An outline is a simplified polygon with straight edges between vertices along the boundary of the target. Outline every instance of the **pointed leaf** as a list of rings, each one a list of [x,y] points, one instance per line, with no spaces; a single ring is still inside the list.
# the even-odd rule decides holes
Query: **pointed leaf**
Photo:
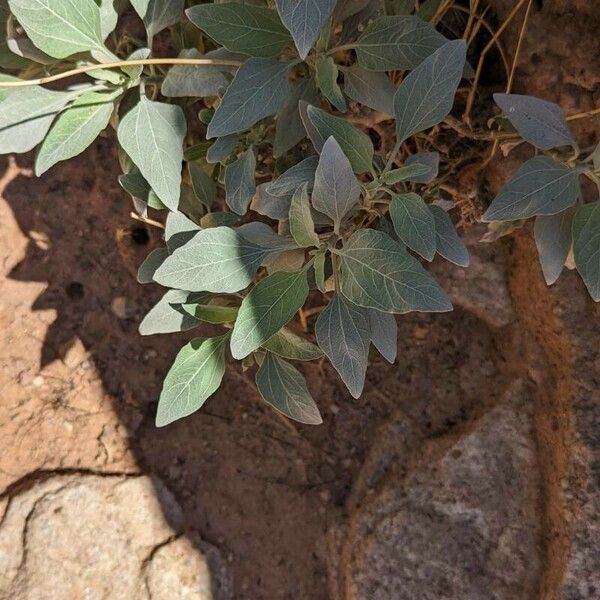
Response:
[[[148,39],[151,40],[158,33],[167,27],[179,22],[183,15],[184,0],[131,0],[131,3],[138,14],[143,21],[147,32]]]
[[[235,161],[226,166],[224,178],[226,195],[226,201],[231,210],[239,215],[243,215],[247,212],[248,206],[256,191],[255,175],[256,165],[256,159],[252,147],[245,152]]]
[[[377,349],[388,362],[392,364],[395,362],[397,356],[398,342],[398,328],[396,320],[393,314],[385,313],[372,309],[368,309],[368,313],[371,337],[371,341]]]
[[[201,203],[208,208],[210,208],[216,199],[217,190],[215,182],[213,180],[199,164],[192,162],[187,163],[194,194]]]
[[[232,323],[236,320],[238,312],[238,308],[234,306],[226,306],[217,304],[195,303],[187,303],[181,305],[180,309],[189,314],[197,320],[214,324]]]
[[[579,206],[576,210],[572,225],[573,239],[573,249],[576,266],[593,300],[599,303],[600,299],[600,200],[592,203]]]
[[[131,195],[134,199],[142,202],[147,205],[147,207],[158,209],[164,209],[165,207],[158,197],[153,191],[148,183],[141,174],[136,172],[121,175],[118,179],[119,183],[124,190]]]
[[[169,250],[165,247],[157,248],[150,252],[138,269],[137,278],[138,283],[144,284],[153,282],[154,278],[154,274],[159,266],[160,266],[169,255]]]
[[[420,196],[414,193],[396,194],[392,199],[390,206],[390,215],[398,238],[411,249],[430,262],[433,258],[436,250],[436,236],[435,221],[433,215],[426,204]]]
[[[315,345],[304,338],[297,335],[288,329],[284,327],[265,342],[261,347],[272,353],[286,359],[302,361],[309,361],[318,359],[323,355],[322,351]]]
[[[187,243],[201,228],[201,227],[189,219],[182,212],[170,212],[167,217],[165,225],[165,230],[164,237],[170,254],[177,248]]]
[[[185,331],[197,326],[199,322],[190,315],[176,308],[179,305],[187,301],[190,294],[179,290],[168,290],[159,301],[147,314],[142,321],[139,327],[139,331],[141,335],[149,335],[162,334]]]
[[[366,70],[358,66],[354,66],[344,71],[344,91],[349,97],[357,102],[375,110],[391,115],[394,113],[393,104],[393,100],[396,89],[389,78],[386,73],[379,73]]]
[[[430,169],[428,166],[420,164],[414,164],[412,165],[405,165],[399,168],[388,171],[382,174],[381,179],[382,182],[389,185],[393,185],[405,181],[414,181],[414,178],[423,176],[429,173]]]
[[[275,180],[268,184],[268,190],[270,194],[277,196],[291,196],[302,185],[307,184],[309,192],[313,188],[316,169],[318,164],[319,156],[311,156],[306,158],[290,168],[282,174]]]
[[[536,217],[534,228],[535,239],[544,276],[547,285],[551,285],[556,282],[562,271],[572,246],[572,235],[573,209],[568,209],[560,214]]]
[[[287,196],[275,196],[269,192],[269,184],[258,184],[255,196],[251,203],[251,209],[263,215],[275,220],[287,220],[289,216],[289,212],[291,203],[291,195]]]
[[[316,64],[316,81],[318,86],[322,93],[332,105],[340,111],[344,113],[347,109],[346,101],[337,80],[339,72],[337,66],[332,57],[328,57],[322,56],[317,59]]]
[[[218,163],[223,161],[229,157],[234,151],[239,141],[239,137],[236,133],[224,136],[220,137],[219,136],[209,148],[206,155],[206,161],[210,164]]]
[[[307,188],[307,183],[298,188],[293,196],[290,207],[289,222],[290,231],[293,237],[300,247],[318,247],[320,243],[319,237],[316,233],[314,223],[311,212],[311,208]]]
[[[461,267],[467,267],[469,264],[469,253],[464,243],[458,234],[450,217],[446,211],[439,206],[433,205],[429,205],[429,209],[434,216],[436,233],[436,251],[447,260]]]
[[[426,184],[432,182],[437,177],[439,168],[439,154],[436,152],[420,152],[412,155],[407,158],[404,164],[407,168],[409,167],[414,168],[418,166],[427,168],[428,170],[418,175],[414,174],[408,180],[412,182]]]

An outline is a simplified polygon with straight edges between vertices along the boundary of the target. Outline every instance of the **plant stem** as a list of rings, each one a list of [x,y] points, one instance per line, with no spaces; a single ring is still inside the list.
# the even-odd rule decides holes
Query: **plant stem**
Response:
[[[391,168],[393,164],[393,162],[397,155],[399,151],[401,146],[401,142],[397,141],[395,145],[381,174],[383,175],[384,174],[388,172]]]
[[[325,55],[330,56],[337,53],[337,52],[354,49],[355,48],[355,44],[345,44],[347,45],[343,45],[335,47],[327,51]]]

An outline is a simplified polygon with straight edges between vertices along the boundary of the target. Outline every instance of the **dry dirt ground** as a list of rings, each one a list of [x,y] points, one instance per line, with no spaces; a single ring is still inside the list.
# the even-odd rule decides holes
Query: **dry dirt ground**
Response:
[[[433,268],[450,292],[458,309],[445,315],[409,315],[399,319],[399,359],[392,367],[374,354],[363,398],[352,400],[326,362],[307,368],[310,386],[325,418],[322,426],[313,428],[287,424],[261,402],[249,380],[232,366],[222,389],[194,416],[158,431],[152,424],[162,378],[186,335],[142,338],[136,333],[139,320],[161,294],[157,286],[143,287],[134,282],[137,267],[149,250],[160,243],[158,233],[129,220],[130,203],[116,182],[118,173],[113,139],[103,139],[81,157],[37,180],[30,175],[31,158],[19,157],[2,162],[0,185],[0,596],[1,600],[176,598],[332,600],[484,600],[591,600],[600,598],[600,313],[573,272],[548,291],[543,283],[528,229],[492,247],[476,244],[481,231],[474,227],[466,234],[473,252],[473,266],[465,272],[437,263]],[[600,99],[599,24],[594,2],[550,2],[535,2],[515,89],[561,101],[568,113],[591,109]],[[491,165],[485,187],[496,190],[516,163]],[[595,134],[589,121],[577,131],[591,143]],[[512,2],[494,2],[500,17]]]

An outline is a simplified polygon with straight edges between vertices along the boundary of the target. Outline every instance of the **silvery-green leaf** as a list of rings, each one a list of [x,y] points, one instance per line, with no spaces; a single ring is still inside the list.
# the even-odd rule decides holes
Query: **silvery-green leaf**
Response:
[[[188,9],[186,13],[191,22],[228,50],[259,57],[276,57],[291,40],[276,11],[268,8],[233,2],[218,4],[202,4]]]
[[[0,101],[2,101],[6,98],[18,88],[0,88]],[[0,82],[19,81],[19,78],[8,74],[0,73]],[[1,65],[4,68],[8,68]],[[303,131],[304,133],[304,128]]]
[[[279,235],[268,225],[259,221],[252,221],[242,225],[236,229],[239,235],[248,241],[267,250],[276,251],[283,251],[297,248],[297,244],[292,238]]]
[[[394,315],[382,312],[372,309],[368,309],[367,313],[369,318],[371,342],[388,362],[394,363],[397,357],[398,339],[398,329],[396,320]]]
[[[185,303],[180,306],[181,310],[189,314],[197,320],[214,324],[232,323],[236,320],[238,312],[238,308],[234,306],[228,306],[211,303]]]
[[[299,103],[301,100],[313,104],[317,104],[319,100],[317,89],[313,78],[305,78],[293,85],[292,90],[285,102],[277,114],[276,121],[275,135],[273,142],[273,154],[276,159],[292,148],[306,136],[306,132],[299,111]]]
[[[100,26],[102,38],[104,41],[108,36],[109,34],[113,32],[117,24],[119,15],[114,5],[116,0],[100,0],[99,4],[100,12]]]
[[[291,234],[300,247],[318,247],[320,243],[319,237],[316,233],[314,223],[312,216],[308,193],[308,187],[306,183],[297,189],[292,198],[289,216],[289,225]]]
[[[426,58],[412,71],[407,75],[398,88],[394,97],[394,112],[396,120],[396,128],[397,142],[401,142],[415,134],[439,123],[450,113],[454,102],[454,96],[460,82],[465,62],[466,52],[466,45],[464,40],[455,40],[446,43]]]
[[[151,40],[158,33],[164,29],[180,21],[183,15],[184,0],[131,0],[132,5],[144,23],[147,33],[148,39]]]
[[[396,194],[392,199],[390,206],[390,215],[398,238],[411,249],[430,262],[433,258],[436,250],[436,231],[434,217],[427,205],[419,195],[412,193]]]
[[[267,353],[256,375],[256,385],[261,395],[266,402],[284,415],[301,423],[317,425],[323,422],[316,404],[307,388],[305,380],[301,373],[289,363],[275,355]]]
[[[160,199],[169,209],[176,211],[179,203],[183,152],[182,146],[187,127],[183,110],[178,106],[151,101],[143,96],[138,104],[125,115],[118,127],[118,141]]]
[[[287,328],[284,327],[262,344],[262,348],[285,359],[304,361],[309,361],[319,359],[323,354],[319,347],[302,337],[297,335]]]
[[[299,271],[304,266],[305,260],[305,252],[303,248],[296,248],[275,253],[268,257],[264,264],[269,274],[280,271],[291,272]]]
[[[231,134],[226,136],[218,137],[212,144],[206,154],[206,161],[210,164],[218,163],[223,161],[229,157],[234,151],[237,145],[239,138],[238,134]]]
[[[360,186],[352,170],[350,162],[333,136],[329,137],[323,146],[315,176],[315,180],[312,197],[312,203],[315,209],[331,218],[334,223],[335,230],[338,231],[343,220],[357,205],[360,197]]]
[[[196,97],[217,96],[220,90],[228,86],[229,80],[218,67],[207,65],[174,65],[168,72],[162,84],[161,93],[168,97]],[[181,51],[179,58],[188,58],[199,59],[205,56],[195,49]]]
[[[386,184],[393,185],[405,181],[414,181],[414,178],[421,177],[428,174],[431,170],[428,166],[420,164],[415,164],[411,165],[405,165],[399,168],[388,171],[382,174],[381,181]]]
[[[213,180],[199,164],[189,161],[188,166],[193,191],[196,197],[202,204],[210,209],[216,198],[217,191],[215,182]]]
[[[65,58],[77,53],[97,50],[101,52],[107,52],[103,42],[100,8],[94,0],[9,0],[9,8],[36,47],[54,58]]]
[[[573,242],[573,249],[576,266],[593,300],[599,303],[600,299],[600,200],[592,203],[580,206],[576,209],[572,224]]]
[[[316,81],[318,86],[322,93],[332,105],[340,111],[344,113],[347,109],[346,101],[340,87],[337,82],[338,74],[338,69],[332,57],[320,56],[316,62]]]
[[[427,171],[417,174],[412,175],[408,180],[415,183],[427,184],[433,181],[437,177],[439,168],[439,154],[436,152],[420,152],[412,155],[407,158],[404,164],[407,167],[416,167],[417,165],[426,167]]]
[[[373,144],[369,136],[344,119],[332,115],[314,106],[306,106],[307,117],[314,129],[306,129],[317,151],[321,153],[324,143],[330,136],[334,137],[349,161],[355,173],[362,173],[371,171],[374,152]]]
[[[573,209],[568,209],[560,214],[536,217],[534,228],[534,234],[543,273],[547,285],[551,285],[556,282],[562,271],[572,246],[572,233]]]
[[[275,196],[269,192],[269,183],[257,185],[256,193],[250,205],[251,209],[260,214],[275,220],[288,220],[289,212],[291,201],[291,195],[287,196]]]
[[[461,267],[467,267],[470,261],[468,251],[463,241],[459,236],[449,214],[441,207],[430,203],[429,209],[433,215],[435,221],[436,239],[436,249],[437,253],[447,260]]]
[[[538,215],[549,215],[558,213],[574,205],[578,198],[580,192],[577,172],[554,160],[543,156],[536,156],[522,165],[511,179],[501,190],[481,219],[485,222],[524,219]]]
[[[35,85],[34,87],[18,89],[10,94],[0,105],[0,154],[28,152],[43,140],[55,118],[66,105],[79,94],[75,92],[52,91]]]
[[[208,126],[207,133],[208,138],[218,137],[242,131],[252,126],[260,120],[276,113],[284,102],[289,92],[289,84],[287,76],[289,64],[279,62],[275,60],[259,58],[250,58],[242,65],[222,98],[221,103]]]
[[[313,189],[315,174],[319,159],[319,156],[309,156],[287,170],[275,180],[268,184],[268,192],[275,196],[289,196],[293,194],[297,188],[306,183],[310,192]]]
[[[447,39],[443,36],[430,24],[415,16],[384,16],[377,19],[369,25],[353,45],[357,52],[358,64],[363,68],[374,71],[408,70],[414,68],[435,51],[446,43]],[[462,73],[462,64],[460,69]]]
[[[188,218],[182,212],[169,212],[166,220],[164,236],[169,252],[173,252],[177,248],[188,242],[188,241],[202,228]]]
[[[547,150],[556,147],[576,144],[569,129],[564,112],[561,107],[554,103],[530,96],[524,95],[495,93],[494,100],[523,139],[543,150]]]
[[[177,290],[168,290],[159,301],[148,313],[142,321],[139,327],[139,331],[141,335],[150,335],[171,333],[188,330],[198,325],[198,320],[181,310],[177,310],[176,306],[186,302],[189,296],[188,292]]]
[[[118,96],[120,92],[107,93],[95,92],[87,92],[78,97],[72,105],[58,116],[40,147],[35,162],[35,172],[38,177],[58,162],[63,161],[78,155],[91,145],[96,138],[108,125],[114,106],[114,101]]]
[[[257,283],[243,301],[231,337],[231,354],[236,359],[242,359],[258,348],[291,320],[299,309],[304,305],[309,292],[306,271],[297,272],[279,271],[268,276]]]
[[[200,221],[200,225],[204,228],[218,227],[222,226],[233,227],[239,222],[239,216],[231,212],[226,212],[214,211],[216,212],[211,212],[203,216]]]
[[[205,291],[233,293],[244,289],[253,281],[257,270],[269,251],[246,240],[229,227],[215,227],[201,230],[185,245],[176,249],[155,274],[155,281],[165,286],[192,291]]]
[[[243,215],[247,212],[248,206],[256,191],[255,175],[256,165],[256,159],[252,147],[246,151],[235,161],[226,165],[224,178],[226,195],[226,201],[231,210],[239,215]]]
[[[283,23],[291,33],[301,58],[305,59],[318,37],[321,30],[331,15],[337,0],[276,0],[277,8]]]
[[[389,78],[386,73],[380,73],[366,70],[358,66],[354,66],[344,71],[344,91],[349,97],[357,102],[375,110],[391,115],[394,113],[393,104],[393,99],[396,89]]]
[[[144,69],[144,65],[125,65],[120,68],[130,79],[130,85],[136,85],[139,81]],[[148,48],[138,48],[127,57],[127,61],[142,60],[149,58],[152,51]]]
[[[336,293],[328,305],[320,314],[315,325],[315,333],[318,344],[330,361],[354,398],[358,398],[362,393],[368,361],[368,356],[370,340],[370,328],[368,318],[365,310],[345,300],[341,294]]]
[[[141,201],[149,207],[157,209],[165,208],[163,204],[152,190],[149,184],[140,173],[129,173],[121,175],[118,179],[119,183],[124,190],[130,194],[133,198]]]
[[[451,310],[452,306],[446,295],[434,279],[421,265],[418,260],[408,254],[401,246],[385,233],[370,229],[363,229],[354,233],[341,249],[334,251],[341,256],[342,267],[341,292],[353,302],[366,308],[373,308],[382,312],[403,313],[412,311],[431,312],[443,312]]]
[[[314,257],[313,267],[314,271],[315,283],[317,289],[323,293],[327,293],[326,284],[325,268],[326,262],[326,256],[325,252],[318,252]]]
[[[164,381],[159,401],[156,418],[156,427],[162,427],[191,414],[199,409],[204,403],[220,386],[225,372],[225,343],[227,336],[205,339],[195,339],[183,347],[178,354]]]
[[[169,250],[165,247],[161,247],[150,252],[138,269],[137,278],[138,283],[145,284],[154,282],[154,274],[156,270],[169,255]]]

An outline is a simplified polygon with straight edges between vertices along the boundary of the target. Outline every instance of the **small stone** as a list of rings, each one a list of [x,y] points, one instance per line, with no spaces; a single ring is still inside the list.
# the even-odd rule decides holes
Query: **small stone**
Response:
[[[35,387],[40,387],[44,385],[45,381],[44,377],[40,375],[38,375],[33,379],[32,384]]]
[[[112,311],[118,319],[124,320],[132,317],[135,313],[135,308],[131,302],[125,297],[121,296],[113,299],[111,306]]]

